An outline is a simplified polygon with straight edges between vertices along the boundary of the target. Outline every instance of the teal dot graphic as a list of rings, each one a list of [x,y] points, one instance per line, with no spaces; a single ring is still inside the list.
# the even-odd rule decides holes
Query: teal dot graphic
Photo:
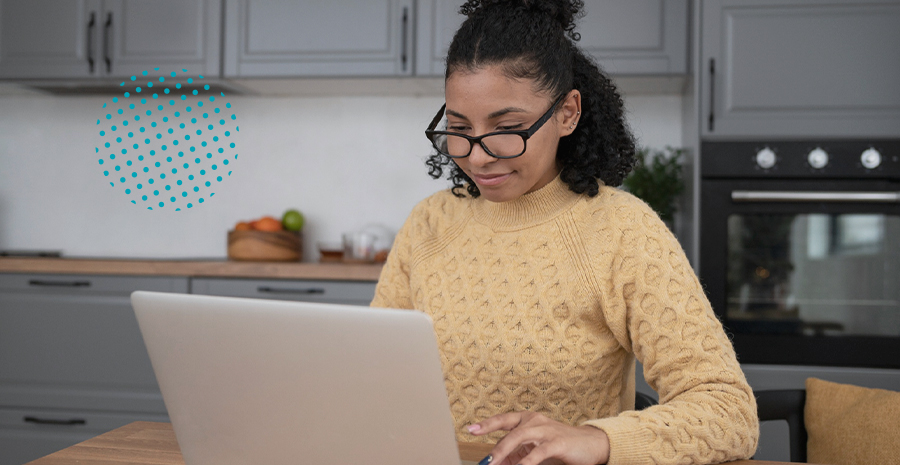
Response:
[[[235,142],[222,138],[240,130],[234,123],[236,115],[232,109],[225,118],[221,107],[231,109],[233,105],[224,93],[203,82],[203,76],[192,75],[185,69],[167,70],[147,69],[128,78],[135,84],[121,83],[121,93],[101,104],[100,115],[91,118],[92,126],[95,120],[97,129],[93,134],[97,138],[94,158],[104,181],[115,180],[114,171],[118,177],[118,183],[109,182],[112,187],[123,186],[114,195],[125,195],[126,201],[143,209],[152,210],[161,209],[181,211],[204,203],[215,194],[209,190],[214,182],[224,182],[224,176],[215,176],[215,181],[205,176],[209,170],[218,170],[220,164],[228,164],[232,156],[237,157]],[[154,157],[158,151],[168,151],[170,141],[172,146],[187,145],[192,155],[201,146],[206,157],[198,156],[176,168],[172,167],[175,150],[168,156],[162,155],[157,161]],[[139,127],[135,130],[125,131],[117,137],[118,124],[126,127],[135,122]],[[155,180],[160,180],[160,187],[142,195],[143,184],[155,185]],[[205,111],[200,109],[208,99],[216,107]],[[165,100],[152,102],[164,95],[170,95],[169,105],[164,105]],[[97,158],[101,148],[107,149],[108,158]],[[216,120],[202,122],[197,120],[208,119],[214,113],[220,124],[213,124]],[[116,166],[106,166],[106,160],[115,160]],[[183,159],[188,150],[176,152]],[[198,109],[197,117],[190,117],[194,109]],[[147,134],[147,128],[154,128],[154,132]],[[213,161],[212,153],[220,154]],[[151,203],[148,196],[156,196]],[[138,76],[144,76],[138,85]],[[124,166],[127,172],[120,173]],[[171,192],[176,185],[177,192]]]

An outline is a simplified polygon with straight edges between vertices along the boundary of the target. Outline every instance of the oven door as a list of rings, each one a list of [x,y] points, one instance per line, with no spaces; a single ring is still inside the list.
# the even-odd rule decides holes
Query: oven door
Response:
[[[740,362],[752,363],[900,368],[900,183],[891,181],[775,180],[727,180],[703,180],[701,206],[701,250],[700,277],[714,308],[733,340]]]

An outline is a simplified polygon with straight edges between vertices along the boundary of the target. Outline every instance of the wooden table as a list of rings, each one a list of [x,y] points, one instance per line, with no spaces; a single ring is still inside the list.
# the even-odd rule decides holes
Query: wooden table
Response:
[[[27,465],[168,465],[185,465],[170,423],[144,422],[135,422],[31,462]],[[490,452],[492,445],[472,443],[459,443],[460,457],[465,460],[478,462]],[[783,462],[737,461],[731,465],[775,465]]]

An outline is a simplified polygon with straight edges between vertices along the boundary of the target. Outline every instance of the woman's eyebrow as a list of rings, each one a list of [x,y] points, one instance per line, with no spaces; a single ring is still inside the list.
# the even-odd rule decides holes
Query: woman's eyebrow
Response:
[[[493,112],[488,115],[488,119],[493,119],[504,115],[510,113],[515,112],[524,113],[528,113],[528,111],[524,109],[516,107],[507,107],[500,110]],[[455,117],[468,120],[468,118],[461,114],[451,109],[446,109],[445,111],[447,115],[451,115]]]
[[[524,109],[516,107],[506,107],[506,108],[493,112],[488,115],[488,119],[493,119],[504,115],[513,112],[528,113],[528,111]]]

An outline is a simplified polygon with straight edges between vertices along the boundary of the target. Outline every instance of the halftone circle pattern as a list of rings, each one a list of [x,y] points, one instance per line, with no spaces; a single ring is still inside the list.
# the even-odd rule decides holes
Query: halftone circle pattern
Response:
[[[160,74],[158,68],[154,68],[156,76],[146,71],[122,83],[123,93],[102,105],[102,116],[96,120],[101,143],[95,149],[102,174],[113,188],[122,193],[134,204],[149,209],[172,209],[176,211],[197,206],[214,196],[219,185],[230,176],[238,157],[234,136],[239,130],[233,106],[223,92],[212,91],[210,85],[203,84],[204,76],[188,77],[186,69]]]

